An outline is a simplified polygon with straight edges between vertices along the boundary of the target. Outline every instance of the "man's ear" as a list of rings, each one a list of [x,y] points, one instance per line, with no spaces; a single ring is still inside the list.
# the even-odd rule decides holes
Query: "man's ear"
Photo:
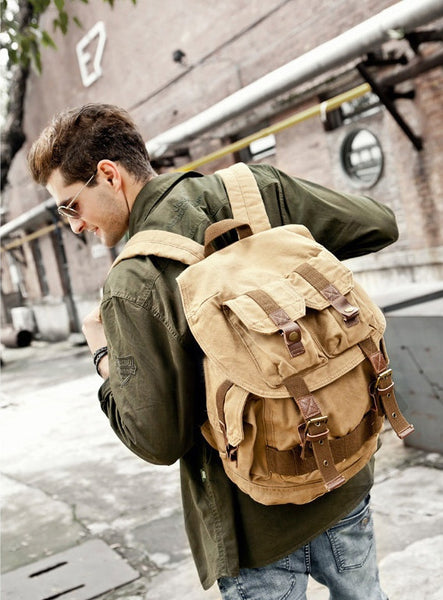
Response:
[[[106,159],[102,159],[97,165],[97,175],[109,183],[115,190],[115,191],[119,191],[122,183],[122,179],[121,174],[116,163],[113,161]]]

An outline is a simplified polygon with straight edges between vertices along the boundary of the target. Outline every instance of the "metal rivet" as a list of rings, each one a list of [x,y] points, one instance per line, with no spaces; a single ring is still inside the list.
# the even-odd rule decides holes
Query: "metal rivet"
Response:
[[[301,335],[299,331],[294,331],[290,332],[288,337],[291,342],[297,342],[301,340]]]
[[[394,412],[393,414],[392,412],[392,417],[395,418],[397,418],[397,414]]]
[[[323,465],[327,467],[329,463],[327,462],[329,461],[325,460],[323,461]]]
[[[323,445],[324,444],[324,440],[319,440],[319,445]]]

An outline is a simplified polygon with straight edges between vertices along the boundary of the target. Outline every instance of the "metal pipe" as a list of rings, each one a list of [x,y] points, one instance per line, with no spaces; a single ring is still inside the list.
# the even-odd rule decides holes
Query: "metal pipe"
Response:
[[[313,78],[357,58],[379,45],[391,39],[397,39],[417,27],[428,23],[443,16],[443,4],[441,0],[402,0],[333,39],[328,41],[234,93],[201,113],[151,139],[146,145],[151,158],[158,158],[174,145],[193,138],[284,92]]]
[[[32,233],[16,239],[0,248],[0,252],[4,252],[20,246],[27,242],[31,241],[49,233],[57,227],[62,227],[62,223],[58,224],[52,224],[44,227]]]
[[[6,237],[14,231],[23,227],[28,227],[36,220],[40,220],[45,217],[49,217],[47,211],[53,209],[56,205],[54,198],[50,198],[29,210],[1,226],[0,229],[0,238]]]
[[[1,330],[1,342],[5,347],[10,348],[19,348],[26,347],[30,345],[33,339],[33,333],[30,331],[22,329],[16,331],[13,327],[8,327]]]
[[[370,85],[366,83],[304,110],[296,113],[287,118],[277,122],[248,136],[223,147],[207,155],[178,167],[175,171],[181,172],[189,171],[227,155],[238,151],[248,146],[254,141],[266,136],[277,133],[316,116],[322,116],[322,114],[337,108],[343,103],[359,97],[371,91]]]

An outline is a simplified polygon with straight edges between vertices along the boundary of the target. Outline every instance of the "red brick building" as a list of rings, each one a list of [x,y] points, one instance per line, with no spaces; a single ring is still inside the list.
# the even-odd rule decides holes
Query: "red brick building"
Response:
[[[39,334],[53,340],[78,330],[83,316],[99,298],[100,287],[115,252],[100,246],[96,239],[74,235],[58,222],[54,211],[42,208],[49,195],[31,181],[25,164],[28,148],[55,111],[89,102],[110,102],[128,109],[148,142],[203,112],[297,58],[308,57],[313,69],[296,82],[253,106],[173,144],[163,152],[156,152],[154,162],[158,169],[172,169],[220,149],[234,141],[311,108],[370,79],[374,93],[351,100],[333,111],[322,110],[319,114],[257,143],[198,167],[206,173],[239,159],[267,161],[290,173],[341,190],[359,190],[391,206],[396,213],[401,234],[398,243],[378,254],[351,261],[352,265],[372,293],[416,282],[443,281],[443,70],[443,5],[427,0],[423,2],[376,0],[368,4],[342,0],[314,0],[308,3],[297,0],[233,0],[223,3],[199,0],[173,1],[139,0],[135,6],[128,0],[119,0],[112,10],[100,0],[94,0],[88,5],[73,3],[72,9],[83,24],[82,30],[72,24],[66,37],[56,36],[57,50],[44,50],[42,76],[31,75],[26,98],[25,119],[27,142],[14,161],[2,203],[7,215],[2,227],[2,325],[20,317],[19,306],[35,320]],[[402,19],[382,38],[371,40],[371,19],[386,9],[405,12],[417,10],[417,4],[430,6],[405,33]],[[361,44],[362,52],[347,52],[342,36],[351,29]],[[331,53],[343,47],[343,55],[333,67],[320,67],[329,58],[325,43],[331,40]],[[43,22],[49,29],[52,15],[45,14]],[[388,109],[397,111],[403,130]]]

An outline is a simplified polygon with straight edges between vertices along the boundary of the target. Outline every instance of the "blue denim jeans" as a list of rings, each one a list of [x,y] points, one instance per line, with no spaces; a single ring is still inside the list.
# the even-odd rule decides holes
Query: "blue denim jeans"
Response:
[[[297,551],[274,563],[261,568],[241,569],[238,577],[229,577],[221,578],[218,583],[223,600],[306,600],[306,593],[309,575],[329,589],[331,600],[387,600],[387,596],[380,588],[376,558],[373,524],[368,496],[346,517],[334,526]]]

